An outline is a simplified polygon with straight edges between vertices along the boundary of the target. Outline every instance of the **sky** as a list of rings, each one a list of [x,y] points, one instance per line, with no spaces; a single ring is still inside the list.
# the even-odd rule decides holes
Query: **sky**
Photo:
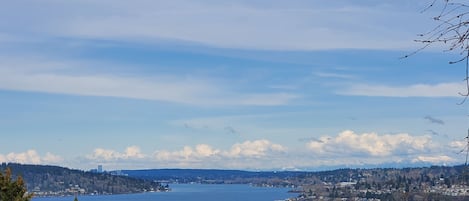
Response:
[[[317,170],[323,168],[447,165],[464,164],[466,142],[464,138],[468,131],[468,104],[457,104],[464,100],[458,93],[464,93],[464,63],[448,64],[461,57],[458,53],[445,51],[444,47],[436,44],[408,58],[401,58],[423,46],[415,41],[418,35],[436,26],[432,19],[438,12],[437,8],[421,12],[431,2],[423,0],[335,0],[295,0],[291,1],[263,0],[216,1],[212,0],[148,0],[134,1],[104,0],[36,1],[5,1],[0,8],[0,162],[56,165],[86,170],[102,165],[104,169],[194,168],[258,170]]]

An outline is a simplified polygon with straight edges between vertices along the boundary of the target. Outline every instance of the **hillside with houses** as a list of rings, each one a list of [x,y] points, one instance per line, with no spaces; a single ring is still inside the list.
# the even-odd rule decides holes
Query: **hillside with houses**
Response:
[[[12,171],[14,177],[21,176],[25,181],[29,192],[33,192],[35,196],[58,196],[80,194],[96,195],[105,194],[115,194],[136,193],[150,191],[165,191],[169,190],[168,186],[164,186],[159,183],[142,179],[116,175],[112,175],[108,173],[101,173],[78,170],[55,166],[33,165],[28,165],[12,163],[3,163],[0,167],[0,172],[9,167]]]

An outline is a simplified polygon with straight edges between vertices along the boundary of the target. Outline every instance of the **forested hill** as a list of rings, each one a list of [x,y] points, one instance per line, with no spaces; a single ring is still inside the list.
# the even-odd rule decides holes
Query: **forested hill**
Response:
[[[289,171],[259,171],[220,170],[200,169],[161,169],[139,170],[123,170],[121,171],[131,177],[169,182],[189,183],[193,182],[198,183],[219,183],[230,184],[230,183],[275,186],[300,186],[321,183],[331,183],[367,181],[374,183],[386,182],[390,183],[402,181],[405,177],[406,182],[425,183],[429,185],[434,185],[442,180],[448,184],[459,184],[462,182],[469,182],[469,169],[465,166],[460,165],[458,166],[436,166],[416,168],[382,168],[360,169],[341,169],[326,171],[311,172]]]
[[[0,165],[0,170],[4,171],[8,166],[11,170],[15,178],[20,174],[26,182],[28,191],[33,192],[37,195],[63,195],[79,193],[82,194],[111,194],[134,193],[149,191],[161,191],[165,190],[163,186],[158,183],[148,180],[123,176],[118,176],[105,173],[95,173],[55,166],[35,165],[28,165],[12,163],[4,163]]]
[[[163,180],[173,182],[187,183],[191,182],[204,183],[255,183],[271,179],[283,179],[295,177],[306,174],[306,172],[292,171],[253,171],[231,170],[203,169],[151,169],[147,170],[122,170],[122,172],[131,177],[154,180]]]
[[[295,185],[300,183],[296,182],[297,178],[302,177],[307,174],[307,172],[291,171],[252,171],[230,170],[202,169],[151,169],[149,170],[122,170],[122,172],[131,177],[161,181],[169,183],[194,183],[217,184],[250,184],[258,186],[281,186],[286,187]]]

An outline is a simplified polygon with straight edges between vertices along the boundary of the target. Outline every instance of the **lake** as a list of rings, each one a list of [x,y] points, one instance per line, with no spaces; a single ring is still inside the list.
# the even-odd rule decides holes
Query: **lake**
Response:
[[[159,192],[135,194],[112,195],[94,196],[79,196],[78,201],[156,201],[267,201],[282,200],[290,197],[294,197],[298,194],[288,193],[289,188],[273,188],[255,187],[247,185],[235,185],[217,184],[213,185],[203,184],[173,184],[169,186],[172,188],[172,192]],[[49,197],[47,198],[33,198],[33,201],[73,201],[74,197]]]

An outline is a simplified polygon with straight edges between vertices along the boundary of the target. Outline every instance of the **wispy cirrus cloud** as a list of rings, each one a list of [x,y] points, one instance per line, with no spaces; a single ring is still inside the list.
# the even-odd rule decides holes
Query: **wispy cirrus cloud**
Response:
[[[448,82],[450,83],[426,84],[418,84],[403,86],[376,85],[366,84],[353,84],[341,90],[337,91],[337,93],[342,95],[363,96],[370,96],[393,97],[462,97],[458,94],[465,91],[464,83],[456,82]]]
[[[316,73],[312,73],[316,76],[325,78],[329,78],[346,79],[352,79],[356,77],[354,75],[338,73],[321,72],[314,72]]]
[[[190,78],[175,74],[158,75],[148,76],[143,75],[135,76],[128,76],[116,75],[111,73],[105,74],[82,72],[79,66],[83,65],[91,67],[96,64],[83,62],[77,63],[66,61],[58,61],[37,60],[33,60],[27,62],[17,60],[9,62],[0,62],[0,89],[7,90],[50,93],[85,96],[99,96],[159,101],[193,105],[213,105],[217,106],[230,105],[267,106],[285,105],[300,97],[300,95],[282,92],[242,92],[231,89],[220,84],[205,78]]]
[[[220,2],[211,2],[180,0],[170,2],[157,0],[153,1],[130,2],[124,1],[67,1],[67,3],[52,1],[40,2],[44,9],[40,12],[15,2],[6,3],[0,11],[2,19],[15,19],[21,23],[0,24],[12,30],[56,37],[70,37],[127,41],[143,41],[172,40],[187,41],[212,46],[228,48],[285,50],[309,50],[347,48],[383,49],[408,47],[414,36],[420,29],[414,26],[410,28],[403,29],[399,22],[406,20],[413,20],[420,14],[407,4],[388,2],[370,3],[341,1],[340,3],[327,1],[321,2],[302,1],[269,3],[254,1]],[[30,0],[29,6],[38,3]],[[400,9],[398,15],[394,14]]]

